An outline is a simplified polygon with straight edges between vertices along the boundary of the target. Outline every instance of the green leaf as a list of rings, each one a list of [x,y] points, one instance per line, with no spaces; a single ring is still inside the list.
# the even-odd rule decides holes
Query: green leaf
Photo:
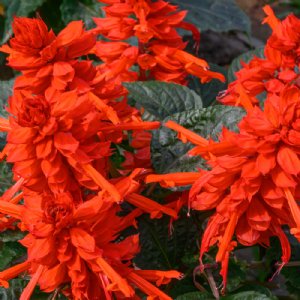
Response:
[[[92,19],[92,17],[103,17],[103,13],[101,9],[101,8],[104,4],[99,2],[96,0],[63,0],[62,5],[61,3],[60,7],[62,18],[65,24],[75,20],[83,20],[85,24],[88,29],[89,29],[96,26],[95,25]]]
[[[191,292],[193,293],[188,293],[177,297],[176,300],[214,300],[214,296],[213,298],[212,295],[208,293],[198,292]]]
[[[192,256],[196,254],[198,257],[198,251],[195,237],[198,237],[197,229],[192,219],[187,217],[185,212],[183,213],[181,218],[173,223],[174,228],[172,236],[169,233],[169,225],[170,219],[167,217],[152,220],[147,216],[140,217],[138,224],[141,248],[141,252],[134,258],[135,264],[142,269],[158,269],[163,270],[176,269],[180,269],[183,256],[188,254]]]
[[[236,292],[241,292],[248,291],[255,292],[266,295],[268,297],[271,299],[276,300],[277,298],[278,297],[274,296],[270,290],[262,285],[254,284],[248,284],[238,289]]]
[[[225,82],[221,82],[221,81],[217,79],[213,79],[209,82],[202,85],[198,77],[192,76],[189,81],[189,88],[190,88],[195,91],[200,95],[203,101],[203,106],[206,107],[210,106],[212,103],[216,101],[216,98],[219,93],[220,92],[227,89],[227,83]],[[227,75],[227,70],[223,67],[216,65],[210,64],[210,70],[221,73],[226,77]]]
[[[152,155],[152,162],[156,172],[159,173],[166,173],[188,171],[197,171],[198,168],[205,168],[205,164],[199,156],[191,157],[186,153],[194,146],[188,143],[184,144],[179,140],[178,140],[176,132],[165,127],[163,127],[153,132],[152,147],[151,151]],[[235,107],[217,105],[206,108],[192,110],[179,113],[165,119],[163,123],[169,120],[172,120],[190,130],[204,137],[212,137],[213,139],[217,139],[219,134],[224,126],[232,130],[238,129],[236,125],[244,114],[242,109]]]
[[[6,17],[3,30],[4,34],[0,42],[0,44],[5,43],[7,42],[10,37],[12,33],[12,26],[11,26],[13,19],[14,16],[28,16],[41,6],[46,0],[25,0],[27,1],[21,0],[3,0],[3,4],[5,7]]]
[[[11,96],[13,91],[12,91],[15,78],[11,79],[6,81],[0,81],[0,117],[4,117],[7,116],[7,111],[6,113],[5,107],[7,104],[8,97]],[[6,141],[6,133],[4,132],[0,132],[0,151],[2,150],[5,145]],[[1,169],[1,165],[0,167]]]
[[[15,242],[20,240],[24,238],[25,233],[17,230],[7,230],[5,231],[0,233],[0,241],[5,242],[3,243],[10,242]]]
[[[9,242],[5,243],[2,243],[0,250],[0,270],[2,270],[7,267],[8,263],[9,264],[15,259],[22,255],[26,252],[24,247],[22,246],[17,242]]]
[[[149,81],[147,82],[142,82],[124,83],[124,86],[128,89],[130,97],[134,99],[138,105],[142,106],[154,119],[162,120],[167,117],[179,112],[200,108],[202,107],[202,101],[201,97],[187,87],[172,83],[159,82],[155,81]]]
[[[0,161],[0,194],[2,195],[6,190],[8,188],[11,186],[12,186],[12,176],[11,167],[6,161],[2,161],[1,163]],[[0,140],[0,149],[2,149],[4,145],[4,144],[3,140]]]
[[[183,296],[187,294],[188,297],[190,293],[191,294],[194,293],[198,293],[198,289],[195,287],[192,276],[192,272],[195,267],[199,264],[199,261],[198,254],[195,259],[196,261],[193,265],[193,269],[190,270],[189,274],[185,274],[184,278],[180,280],[175,282],[176,281],[171,282],[173,283],[171,287],[168,291],[169,291],[168,295],[170,295],[173,299],[177,299],[177,297]]]
[[[13,79],[12,79],[5,81],[0,81],[0,116],[4,116],[8,114],[6,113],[5,109],[6,104],[7,106],[7,101],[10,96],[12,95],[13,91],[13,86],[15,79],[14,77]]]
[[[48,28],[51,28],[55,33],[59,33],[64,27],[65,29],[65,25],[62,19],[60,7],[62,0],[47,0],[39,9],[39,13],[44,21],[48,26]]]
[[[227,300],[268,300],[273,299],[263,294],[253,291],[245,291],[247,292],[242,292],[237,294],[224,297],[223,297],[220,299]]]
[[[3,244],[0,251],[0,269],[2,270],[15,258],[17,254],[15,250],[10,247],[6,244]]]
[[[287,282],[290,289],[290,290],[294,290],[296,289],[300,291],[300,279],[299,268],[297,267],[289,267],[287,268],[283,268],[282,273],[284,276]]]
[[[245,31],[250,33],[251,29],[251,24],[250,20],[246,14],[239,8],[234,0],[173,0],[172,2],[179,5],[183,9],[187,10],[188,14],[186,20],[187,21],[197,26],[201,31],[210,30],[220,32],[226,32],[232,30],[238,30]]]
[[[7,300],[20,299],[21,294],[23,290],[27,283],[27,281],[20,279],[14,279],[10,281],[10,286],[8,289],[2,288],[0,288],[0,299],[3,300]]]
[[[242,263],[242,261],[233,259],[230,259],[229,264],[227,279],[227,284],[226,289],[228,293],[232,293],[233,291],[237,290],[246,279],[246,273],[247,265]]]
[[[264,58],[264,48],[256,48],[258,49],[247,51],[249,52],[244,53],[233,60],[228,70],[228,75],[227,75],[229,83],[235,80],[236,80],[236,78],[235,73],[241,69],[242,69],[241,61],[242,62],[249,63],[251,59],[253,59],[255,56],[260,58]]]

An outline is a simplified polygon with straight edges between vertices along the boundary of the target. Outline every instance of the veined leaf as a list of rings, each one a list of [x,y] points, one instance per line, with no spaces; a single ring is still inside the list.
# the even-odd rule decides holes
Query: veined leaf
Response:
[[[147,117],[151,118],[152,117],[157,120],[162,120],[167,117],[177,113],[194,109],[198,109],[202,107],[202,100],[200,96],[196,93],[188,88],[177,84],[153,81],[146,82],[141,82],[125,83],[124,86],[128,89],[130,97],[134,99],[137,104],[144,108],[150,115]]]
[[[7,102],[8,98],[12,95],[13,91],[13,86],[15,79],[14,77],[13,79],[12,79],[5,81],[0,81],[0,114],[1,116],[6,115],[4,108],[7,104]]]
[[[247,292],[242,292],[237,294],[224,297],[221,299],[228,300],[269,300],[273,299],[269,297],[264,294],[259,293],[254,291],[245,291]]]
[[[92,17],[103,17],[103,13],[101,10],[101,8],[104,4],[96,0],[64,0],[60,6],[61,15],[63,20],[65,24],[75,20],[83,20],[85,24],[88,29],[95,27]]]
[[[191,292],[177,297],[176,300],[214,300],[214,298],[211,294],[203,292]]]
[[[20,279],[14,279],[10,281],[10,286],[8,289],[2,288],[0,288],[0,299],[3,300],[7,300],[20,299],[21,294],[23,290],[27,283],[27,281]]]
[[[251,32],[251,23],[249,18],[238,6],[234,0],[183,0],[185,1],[177,0],[171,1],[179,5],[180,8],[188,10],[188,14],[186,20],[191,23],[197,26],[201,31],[210,30],[220,32],[224,32],[232,30],[239,30],[247,32]]]

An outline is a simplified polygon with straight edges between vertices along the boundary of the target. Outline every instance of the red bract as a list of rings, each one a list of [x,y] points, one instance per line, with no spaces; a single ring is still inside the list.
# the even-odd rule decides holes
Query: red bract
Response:
[[[294,84],[299,85],[299,75],[295,68],[298,68],[299,62],[298,58],[299,54],[300,36],[299,26],[300,20],[291,14],[282,21],[276,18],[270,6],[266,6],[264,10],[267,16],[263,22],[269,24],[273,32],[267,42],[264,52],[265,58],[254,57],[248,64],[242,62],[243,68],[236,73],[237,80],[231,83],[226,93],[220,97],[220,101],[225,104],[232,105],[238,105],[250,109],[259,103],[258,96],[263,92],[267,92],[269,97],[280,94],[284,86]]]
[[[121,122],[113,109],[108,107],[93,94],[87,94],[80,96],[74,91],[64,93],[52,104],[41,96],[31,96],[24,92],[16,92],[10,100],[9,109],[12,115],[10,119],[11,128],[8,133],[7,144],[4,150],[7,156],[7,161],[15,163],[13,170],[15,175],[26,179],[25,185],[33,190],[42,191],[48,183],[51,190],[56,191],[74,190],[78,192],[79,184],[96,190],[98,184],[93,183],[90,172],[94,167],[99,170],[99,178],[106,176],[108,164],[107,160],[111,154],[110,142],[104,138],[105,127],[111,126],[108,130],[119,132],[118,125],[114,126],[110,120]],[[158,123],[135,123],[126,123],[129,128],[135,125],[139,128],[151,129],[156,127]],[[95,108],[95,100],[104,107],[102,112]],[[100,186],[105,189],[104,185]]]
[[[47,27],[41,19],[32,19],[15,17],[13,24],[13,29],[15,36],[10,41],[10,46],[6,45],[2,46],[0,50],[9,54],[8,61],[8,65],[15,69],[23,72],[23,76],[18,77],[15,87],[28,88],[38,94],[52,85],[57,88],[60,85],[64,85],[73,80],[74,74],[74,70],[73,66],[79,56],[88,54],[90,50],[95,44],[95,36],[91,33],[83,31],[83,21],[76,21],[72,22],[56,36],[52,31],[48,31]]]
[[[176,29],[181,28],[192,31],[194,37],[196,41],[197,49],[200,38],[200,34],[197,28],[190,24],[183,21],[187,11],[178,11],[177,6],[172,5],[165,1],[140,0],[100,1],[109,4],[104,9],[106,13],[106,18],[94,18],[97,28],[91,31],[103,35],[114,42],[97,42],[96,47],[92,52],[99,56],[102,60],[106,61],[112,58],[112,56],[118,54],[125,65],[129,52],[136,54],[130,56],[131,61],[127,59],[127,64],[138,64],[140,68],[139,80],[154,79],[182,84],[187,84],[187,75],[191,74],[200,78],[202,82],[207,82],[214,78],[224,81],[223,75],[218,73],[209,71],[208,65],[205,61],[188,54],[183,50],[186,46]],[[124,41],[132,37],[136,37],[138,41],[138,47],[133,47],[125,43],[119,41]],[[103,46],[110,51],[103,50]]]
[[[80,185],[93,189],[101,188],[108,189],[110,185],[105,178],[109,172],[109,165],[108,160],[112,152],[110,148],[111,141],[119,143],[127,136],[123,134],[123,130],[141,130],[158,128],[159,122],[142,122],[138,111],[127,104],[126,99],[119,101],[114,100],[124,94],[124,90],[121,86],[121,81],[112,80],[111,70],[101,73],[104,69],[97,70],[91,62],[80,61],[75,58],[86,53],[86,48],[75,46],[83,43],[90,49],[95,43],[87,43],[86,38],[90,41],[95,39],[92,34],[84,32],[82,28],[82,22],[73,22],[65,29],[50,43],[47,47],[42,43],[43,50],[35,51],[33,41],[41,39],[41,35],[47,35],[46,25],[39,19],[16,18],[14,24],[15,36],[11,45],[14,48],[4,47],[10,54],[8,58],[11,65],[15,67],[19,59],[15,57],[21,50],[25,56],[40,62],[36,64],[30,64],[25,58],[24,63],[20,69],[23,73],[18,79],[15,85],[15,92],[9,103],[9,111],[11,115],[9,121],[1,119],[1,129],[8,132],[8,144],[1,155],[6,154],[9,162],[15,163],[14,168],[15,179],[21,178],[26,179],[25,186],[39,192],[49,187],[53,192],[70,191],[80,199]],[[41,28],[45,30],[32,30],[32,37],[30,41],[25,40],[26,34],[23,30],[22,23],[35,28]],[[53,59],[44,60],[42,54],[48,46],[54,51]],[[115,200],[119,199],[118,193],[112,189]],[[115,75],[121,73],[121,68]]]
[[[138,234],[116,241],[121,231],[135,224],[134,219],[138,214],[134,211],[126,217],[118,217],[119,207],[107,200],[104,192],[76,207],[70,193],[62,193],[55,196],[49,194],[43,194],[39,196],[35,194],[24,196],[25,206],[19,206],[1,201],[0,206],[1,212],[10,214],[22,220],[22,225],[29,233],[21,242],[28,250],[28,257],[27,261],[0,273],[1,285],[7,286],[7,281],[22,272],[27,271],[31,274],[31,280],[23,292],[20,299],[24,300],[30,297],[37,283],[44,292],[50,292],[61,286],[67,286],[64,290],[69,299],[111,299],[116,295],[118,299],[135,297],[135,286],[147,295],[161,299],[172,299],[165,294],[148,281],[155,282],[159,285],[168,283],[171,278],[180,278],[180,273],[175,271],[151,271],[135,270],[132,264],[133,257],[139,252]]]
[[[98,1],[109,4],[103,8],[107,18],[94,18],[94,20],[97,25],[97,31],[109,39],[114,40],[125,40],[133,36],[136,36],[140,42],[145,44],[153,39],[160,40],[162,43],[181,48],[185,46],[180,35],[177,33],[176,28],[186,28],[184,21],[187,11],[178,11],[178,7],[161,0],[154,2],[150,0],[127,0],[105,1]],[[197,29],[190,24],[189,25],[199,40],[199,34]]]
[[[290,258],[290,246],[281,228],[282,225],[288,225],[293,235],[299,240],[300,220],[300,211],[296,200],[299,196],[300,187],[298,175],[300,171],[299,141],[300,131],[299,123],[300,113],[300,93],[298,87],[292,86],[286,88],[281,92],[280,97],[272,97],[267,99],[264,106],[264,111],[257,107],[250,111],[242,120],[239,125],[239,134],[224,129],[220,142],[208,141],[171,121],[165,125],[178,131],[183,142],[190,141],[197,145],[189,154],[204,156],[211,168],[210,172],[202,170],[198,173],[184,173],[161,175],[148,175],[146,182],[160,181],[164,185],[168,186],[193,184],[189,196],[189,205],[196,210],[208,210],[215,209],[216,213],[210,220],[205,232],[201,245],[200,260],[210,246],[217,243],[219,248],[216,258],[217,262],[222,262],[222,272],[225,286],[229,253],[237,243],[232,241],[234,235],[241,244],[248,246],[258,243],[265,246],[269,244],[269,236],[278,236],[282,245],[283,252],[282,259],[284,265]]]

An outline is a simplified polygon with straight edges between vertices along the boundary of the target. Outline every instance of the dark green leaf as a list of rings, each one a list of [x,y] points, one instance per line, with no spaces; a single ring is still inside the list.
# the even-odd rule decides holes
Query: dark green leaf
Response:
[[[202,292],[191,292],[193,293],[188,293],[180,296],[175,299],[177,300],[214,300],[214,297],[210,294]]]
[[[10,247],[6,244],[3,244],[0,250],[0,269],[2,270],[15,258],[17,254],[15,250]]]
[[[1,232],[0,235],[0,241],[5,242],[3,243],[10,242],[15,242],[20,240],[25,237],[23,236],[26,235],[22,232],[17,230],[6,230],[5,232]]]
[[[179,269],[182,263],[182,259],[185,254],[189,253],[189,256],[198,255],[197,245],[196,243],[197,231],[192,219],[187,217],[185,213],[180,219],[173,223],[174,227],[173,234],[169,235],[169,225],[170,219],[167,217],[157,220],[158,219],[152,220],[145,216],[139,219],[138,226],[139,224],[139,230],[141,247],[141,251],[135,258],[135,262],[138,267],[144,269],[158,269],[165,270],[174,268]]]
[[[196,25],[202,31],[209,30],[221,32],[224,32],[232,30],[239,30],[249,32],[251,31],[251,24],[249,19],[247,15],[239,8],[234,0],[173,0],[172,2],[176,3],[183,9],[188,10],[188,15],[186,19],[189,22]]]
[[[93,23],[92,17],[103,17],[102,13],[101,8],[104,4],[99,2],[96,0],[63,0],[63,1],[60,7],[62,18],[65,24],[75,20],[83,20],[87,28],[89,29],[95,26],[94,21]]]
[[[289,287],[291,291],[296,289],[300,291],[300,279],[299,268],[297,267],[287,267],[289,268],[284,268],[282,273],[285,277],[286,281],[287,279],[288,287]]]
[[[8,289],[2,288],[0,288],[0,299],[3,300],[11,300],[20,299],[21,294],[23,290],[27,283],[28,282],[21,279],[14,279],[10,281],[10,286]]]
[[[5,107],[7,105],[7,101],[10,95],[11,96],[12,95],[12,91],[13,85],[15,79],[10,79],[12,80],[4,81],[0,81],[0,117],[6,116],[7,114]],[[0,151],[2,150],[5,144],[6,137],[6,133],[4,132],[0,132]]]
[[[241,62],[249,63],[251,59],[255,56],[262,58],[264,57],[264,48],[257,48],[257,49],[249,51],[245,53],[244,53],[233,60],[228,70],[228,81],[229,83],[235,80],[236,80],[236,78],[235,73],[241,69],[242,67]]]
[[[12,28],[11,26],[13,19],[14,16],[27,16],[32,13],[43,4],[46,0],[29,0],[23,1],[25,0],[4,0],[3,3],[5,7],[5,18],[6,16],[4,27],[4,34],[0,43],[1,44],[7,42],[7,41],[10,37],[12,33]]]
[[[7,99],[8,101],[9,96],[11,96],[13,91],[12,92],[14,82],[15,78],[5,81],[0,81],[0,115],[2,116],[6,115],[6,113],[4,109],[7,104]]]
[[[247,284],[237,290],[236,292],[252,291],[252,292],[254,291],[265,295],[271,299],[275,300],[278,298],[276,297],[275,297],[269,289],[261,285],[253,284]]]
[[[134,99],[138,105],[142,106],[146,111],[156,119],[161,120],[176,113],[190,110],[200,108],[202,107],[202,102],[201,97],[187,87],[172,83],[159,82],[155,81],[150,81],[148,82],[143,82],[125,83],[124,85],[128,90],[130,94],[130,97]]]
[[[227,282],[227,292],[230,293],[231,293],[237,289],[246,279],[246,265],[244,265],[240,262],[242,261],[237,261],[233,259],[230,259],[228,271]]]
[[[245,291],[247,292],[242,292],[237,294],[224,297],[223,297],[220,299],[227,300],[268,300],[273,299],[263,294],[253,291]]]
[[[0,250],[0,269],[2,270],[9,264],[14,260],[25,253],[24,247],[22,246],[17,242],[8,242],[6,243],[2,243]]]
[[[199,264],[198,256],[197,254],[195,261],[196,261],[193,265],[193,269],[192,268],[189,274],[185,274],[184,278],[178,281],[173,281],[172,287],[170,289],[168,294],[173,298],[171,299],[178,299],[177,297],[186,295],[186,293],[188,297],[189,294],[198,293],[198,289],[195,286],[192,277],[192,270]]]
[[[61,14],[60,7],[62,0],[47,0],[39,9],[39,13],[44,21],[48,26],[50,28],[56,33],[59,33],[65,26],[64,22],[63,22]]]
[[[191,157],[187,155],[187,152],[194,146],[190,144],[184,144],[177,138],[177,134],[176,132],[165,127],[162,127],[161,129],[154,131],[152,143],[152,159],[153,165],[157,173],[165,173],[185,171],[196,171],[198,167],[203,168],[206,167],[200,157]],[[243,115],[244,113],[242,109],[234,107],[217,105],[206,108],[193,110],[175,114],[164,120],[163,124],[168,120],[172,120],[204,137],[210,137],[217,139],[218,135],[221,131],[223,126],[233,130],[237,129],[236,125]]]
[[[7,161],[3,161],[1,162],[0,163],[0,194],[2,195],[6,190],[8,188],[12,185],[12,174],[10,165],[5,162]],[[0,149],[2,149],[4,145],[5,144],[3,140],[0,140]]]

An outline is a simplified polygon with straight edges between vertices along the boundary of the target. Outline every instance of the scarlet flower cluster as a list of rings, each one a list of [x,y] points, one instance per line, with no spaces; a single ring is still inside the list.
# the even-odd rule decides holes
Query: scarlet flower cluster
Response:
[[[155,286],[168,283],[172,278],[180,278],[181,274],[176,271],[140,270],[134,266],[133,259],[139,251],[139,235],[122,237],[122,230],[136,225],[136,218],[145,212],[155,219],[165,214],[177,218],[177,212],[170,206],[163,206],[141,194],[143,187],[141,181],[148,171],[150,154],[149,147],[151,137],[147,130],[158,128],[160,122],[143,122],[139,111],[127,104],[126,91],[120,84],[129,78],[131,64],[123,64],[123,54],[110,52],[111,60],[95,67],[91,61],[83,59],[97,48],[95,30],[86,31],[81,20],[72,22],[56,36],[41,19],[15,18],[13,25],[14,36],[7,45],[1,46],[1,51],[8,53],[8,65],[21,72],[14,83],[14,92],[8,103],[8,119],[0,118],[0,129],[7,132],[7,143],[1,154],[1,158],[12,164],[15,183],[0,199],[1,231],[17,225],[28,234],[21,242],[27,249],[28,255],[26,261],[0,273],[0,285],[7,287],[9,280],[26,271],[32,278],[19,299],[29,299],[36,285],[46,292],[51,292],[58,288],[70,299],[140,299],[136,292],[136,288],[153,299],[172,299]],[[112,144],[119,144],[128,138],[128,130],[132,135],[131,146],[137,150],[136,157],[128,157],[124,164],[124,169],[116,170],[109,160],[113,152]],[[120,205],[124,200],[135,207],[127,216],[119,216],[121,209]]]
[[[202,137],[170,120],[164,125],[178,132],[180,139],[184,142],[188,141],[197,146],[188,153],[202,156],[207,162],[210,169],[197,172],[147,176],[146,182],[158,182],[168,187],[192,184],[189,194],[189,206],[197,211],[214,210],[214,214],[210,218],[201,241],[200,258],[200,267],[204,269],[203,256],[214,244],[218,246],[216,261],[221,263],[221,274],[223,278],[223,290],[225,292],[230,252],[239,244],[250,246],[257,244],[268,247],[271,236],[277,236],[282,246],[282,263],[278,271],[289,261],[291,253],[289,242],[282,226],[287,226],[292,234],[300,241],[300,211],[298,202],[300,187],[299,175],[300,171],[300,91],[298,83],[298,61],[300,36],[297,30],[300,20],[291,15],[281,22],[274,15],[271,9],[268,5],[265,10],[268,15],[265,21],[271,25],[273,33],[268,41],[265,51],[266,59],[255,58],[236,74],[238,79],[230,85],[227,93],[221,102],[231,105],[242,105],[248,113],[238,124],[239,132],[235,133],[224,128],[217,142]],[[259,108],[256,96],[263,91],[267,92],[264,108]]]
[[[250,109],[259,104],[258,98],[260,94],[267,93],[267,97],[279,96],[285,86],[293,84],[299,87],[299,75],[296,70],[299,64],[299,52],[300,34],[299,29],[300,20],[292,14],[288,16],[282,21],[276,18],[270,6],[265,6],[264,10],[267,15],[263,22],[268,24],[273,31],[264,49],[264,58],[253,57],[248,63],[241,62],[244,67],[236,73],[237,80],[231,83],[226,93],[220,97],[220,101],[226,105],[236,105],[244,107],[246,109]]]
[[[97,27],[94,31],[112,41],[97,41],[94,53],[104,61],[108,63],[110,68],[115,69],[132,65],[137,64],[140,70],[139,74],[132,72],[131,75],[133,80],[137,77],[141,80],[153,79],[182,84],[187,84],[187,74],[196,75],[203,82],[207,82],[214,78],[224,81],[224,77],[222,74],[210,71],[207,62],[202,59],[193,56],[184,51],[186,44],[178,33],[176,29],[181,28],[192,32],[195,40],[197,50],[200,39],[200,33],[196,27],[184,21],[187,11],[178,11],[177,6],[172,5],[165,1],[161,0],[156,1],[150,0],[98,0],[108,5],[102,9],[105,11],[106,18],[94,18]],[[132,46],[125,41],[131,38],[136,38],[138,46]],[[119,57],[119,63],[114,59]]]

